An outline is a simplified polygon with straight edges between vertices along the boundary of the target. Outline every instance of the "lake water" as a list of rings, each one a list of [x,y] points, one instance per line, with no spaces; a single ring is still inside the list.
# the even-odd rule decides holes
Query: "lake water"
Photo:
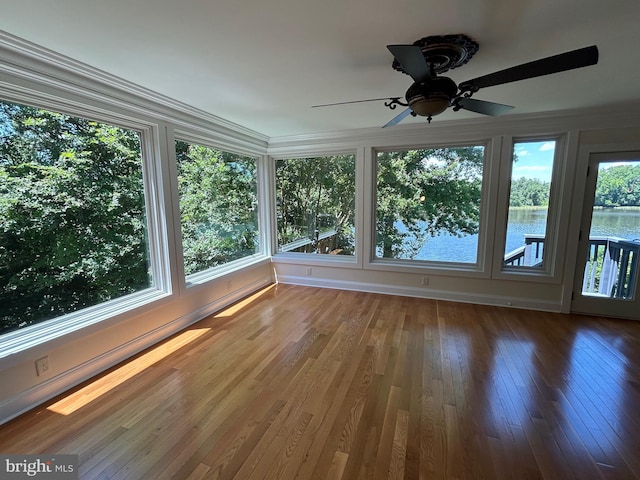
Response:
[[[459,238],[448,234],[444,234],[429,239],[420,251],[416,259],[442,261],[450,261],[470,263],[475,263],[477,259],[477,235],[471,235]],[[592,226],[590,236],[615,236],[631,240],[640,238],[640,210],[613,210],[607,209],[594,211]],[[510,222],[507,232],[506,251],[510,252],[524,244],[524,236],[528,234],[543,234],[546,226],[546,209],[511,209],[509,217]]]

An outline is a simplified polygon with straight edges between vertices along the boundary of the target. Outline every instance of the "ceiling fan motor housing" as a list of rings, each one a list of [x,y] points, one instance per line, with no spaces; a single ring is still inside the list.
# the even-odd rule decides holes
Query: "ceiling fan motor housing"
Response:
[[[457,85],[450,78],[444,77],[434,77],[425,81],[419,83],[415,83],[410,86],[405,95],[406,100],[410,107],[417,115],[429,117],[437,115],[445,111],[450,105],[452,99],[457,95]]]

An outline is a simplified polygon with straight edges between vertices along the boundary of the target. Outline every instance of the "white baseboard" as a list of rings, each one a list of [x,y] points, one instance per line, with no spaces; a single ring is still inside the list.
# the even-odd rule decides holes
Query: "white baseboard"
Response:
[[[278,283],[357,291],[422,298],[495,306],[505,306],[513,308],[536,310],[550,312],[561,312],[561,306],[560,302],[547,301],[527,298],[480,294],[433,289],[394,285],[326,279],[314,277],[285,275],[278,274]]]

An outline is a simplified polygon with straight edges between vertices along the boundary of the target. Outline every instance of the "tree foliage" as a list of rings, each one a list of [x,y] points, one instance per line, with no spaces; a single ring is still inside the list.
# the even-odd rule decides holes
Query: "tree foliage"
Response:
[[[178,141],[176,145],[184,260],[186,274],[192,274],[255,253],[258,248],[256,162],[254,158],[244,157],[205,146]]]
[[[480,147],[458,147],[454,148],[422,149],[397,152],[382,152],[378,153],[376,226],[378,247],[385,258],[414,258],[430,236],[434,236],[444,232],[459,236],[478,233],[479,222],[484,149]]]
[[[547,206],[549,202],[550,183],[534,178],[528,178],[522,177],[511,182],[510,202],[509,207],[538,206]]]
[[[335,155],[333,156],[279,160],[276,165],[277,215],[278,244],[283,245],[302,238],[314,239],[316,230],[321,231],[333,228],[337,233],[336,243],[341,254],[353,254],[355,246],[354,230],[355,200],[355,157],[351,155]]]
[[[640,205],[640,165],[627,164],[601,169],[598,173],[598,179],[595,197],[594,205],[601,207],[613,207],[636,206]],[[539,179],[523,177],[512,182],[511,186],[510,207],[530,206],[547,206],[549,202],[549,194],[550,184]]]
[[[0,103],[0,119],[3,125],[0,138],[0,331],[6,331],[71,312],[148,287],[151,283],[147,263],[146,228],[140,142],[137,132],[32,107]]]
[[[595,206],[608,207],[640,206],[640,164],[626,164],[624,165],[618,165],[603,169],[598,172],[598,178],[594,204]]]

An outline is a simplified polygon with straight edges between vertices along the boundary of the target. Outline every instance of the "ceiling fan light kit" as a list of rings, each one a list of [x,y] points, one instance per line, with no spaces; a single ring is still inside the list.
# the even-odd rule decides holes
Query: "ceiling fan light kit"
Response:
[[[420,83],[417,82],[410,86],[405,95],[408,105],[415,114],[427,117],[430,122],[432,116],[438,115],[446,110],[450,105],[451,99],[456,96],[457,88],[455,83],[450,79],[446,77],[435,77],[426,80]]]
[[[405,93],[405,103],[398,97],[342,102],[334,104],[314,105],[317,107],[385,100],[385,106],[393,110],[399,105],[407,108],[382,127],[394,126],[409,115],[426,117],[430,124],[432,117],[444,112],[450,107],[455,111],[462,109],[490,116],[500,115],[512,110],[513,106],[470,98],[482,88],[484,88],[593,65],[598,62],[599,53],[596,46],[587,47],[523,64],[463,82],[458,85],[451,79],[439,75],[451,69],[459,67],[467,63],[479,49],[478,43],[462,33],[457,35],[429,36],[416,41],[411,45],[388,45],[387,48],[394,57],[392,68],[410,76],[414,82]]]

